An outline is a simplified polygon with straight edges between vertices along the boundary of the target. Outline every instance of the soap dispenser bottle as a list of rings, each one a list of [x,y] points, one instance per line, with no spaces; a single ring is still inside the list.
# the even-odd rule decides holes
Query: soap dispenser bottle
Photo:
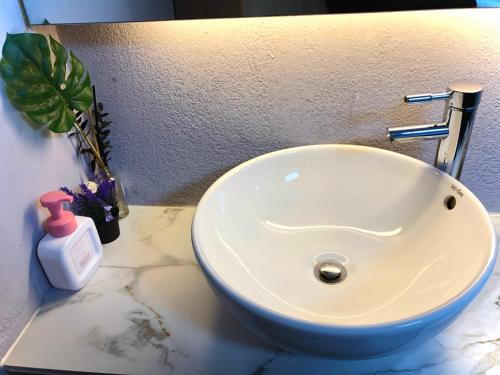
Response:
[[[62,289],[73,290],[79,290],[88,282],[102,261],[103,252],[101,243],[94,222],[90,217],[76,216],[71,212],[63,209],[63,203],[72,201],[73,197],[61,191],[54,191],[44,194],[40,199],[41,205],[49,210],[51,215],[46,221],[47,233],[38,244],[38,256],[44,270],[52,286]]]

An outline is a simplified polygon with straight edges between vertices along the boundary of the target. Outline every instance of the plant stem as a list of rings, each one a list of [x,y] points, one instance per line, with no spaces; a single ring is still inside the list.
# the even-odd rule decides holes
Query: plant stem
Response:
[[[96,141],[97,148],[100,154],[102,154],[102,149],[97,135],[98,121],[98,110],[97,105],[96,94],[95,85],[92,85],[93,99],[93,112],[89,107],[89,113],[93,113],[94,122],[92,130],[93,130],[94,138]],[[93,119],[91,115],[89,115],[89,119]],[[106,164],[105,160],[102,161]]]
[[[99,151],[100,152],[97,142],[96,138],[97,136],[96,127],[96,123],[93,111],[89,109],[86,112],[88,119],[89,123],[89,127],[93,136],[95,143],[97,146],[96,147]]]
[[[111,179],[112,177],[110,172],[108,168],[103,161],[99,152],[95,146],[83,131],[80,126],[76,123],[74,125],[76,129],[79,133],[80,135],[91,151],[95,159],[101,170],[105,173],[107,177]]]
[[[89,108],[89,112],[93,112],[94,117],[94,128],[96,131],[98,124],[98,119],[97,115],[98,109],[97,110],[96,92],[95,87],[96,86],[92,85],[93,99],[93,111]]]

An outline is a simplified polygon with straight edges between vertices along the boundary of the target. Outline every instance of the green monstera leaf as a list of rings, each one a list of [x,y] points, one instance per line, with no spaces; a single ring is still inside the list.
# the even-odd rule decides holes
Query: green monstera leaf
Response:
[[[0,62],[0,73],[6,83],[7,95],[12,103],[29,117],[35,124],[46,125],[52,131],[60,133],[69,131],[73,126],[76,120],[74,111],[86,111],[92,103],[92,93],[90,77],[85,71],[80,61],[70,51],[68,65],[68,55],[65,48],[50,36],[50,46],[45,36],[34,33],[22,33],[20,34],[8,34],[2,50],[2,58]],[[55,58],[51,59],[51,51]]]

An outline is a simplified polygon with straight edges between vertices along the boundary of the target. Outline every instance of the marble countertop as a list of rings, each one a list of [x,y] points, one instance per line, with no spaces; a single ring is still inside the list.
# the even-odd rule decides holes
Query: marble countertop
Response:
[[[195,260],[190,241],[190,226],[194,208],[132,206],[130,216],[121,222],[122,234],[118,240],[105,246],[103,263],[89,284],[76,294],[53,289],[49,294],[46,302],[7,358],[6,368],[11,371],[50,373],[55,371],[124,374],[228,374],[233,375],[308,374],[441,374],[500,374],[500,269],[498,264],[493,275],[479,296],[448,329],[416,350],[374,359],[351,361],[323,359],[287,353],[261,340],[240,324],[218,301],[209,288]],[[492,216],[499,229],[500,216]]]

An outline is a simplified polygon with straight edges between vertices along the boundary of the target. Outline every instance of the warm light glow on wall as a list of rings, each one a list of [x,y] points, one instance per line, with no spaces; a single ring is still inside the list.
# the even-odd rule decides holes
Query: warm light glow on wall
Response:
[[[500,9],[484,9],[465,9],[353,14],[269,17],[171,21],[148,23],[146,28],[153,32],[163,34],[167,38],[179,38],[192,41],[191,47],[205,49],[205,45],[195,42],[209,37],[214,44],[222,43],[221,48],[225,46],[249,43],[248,48],[255,48],[255,44],[276,43],[285,44],[293,48],[314,48],[308,44],[314,41],[332,40],[333,46],[341,41],[356,43],[359,49],[366,45],[368,49],[373,49],[373,43],[383,48],[390,36],[392,44],[415,44],[418,48],[424,39],[428,43],[430,37],[434,43],[450,44],[450,40],[457,42],[455,47],[447,52],[452,55],[467,49],[467,45],[474,44],[478,35],[490,34],[500,41]],[[490,48],[500,50],[500,43],[496,43]]]
[[[218,19],[184,20],[166,21],[149,23],[152,27],[171,28],[176,30],[201,29],[208,31],[213,31],[243,27],[271,27],[286,26],[290,28],[308,26],[314,29],[321,27],[327,27],[333,24],[337,27],[348,27],[358,29],[366,29],[382,23],[390,23],[394,26],[408,24],[433,25],[437,26],[444,23],[470,23],[479,22],[494,23],[498,22],[500,15],[500,8],[483,8],[481,9],[460,9],[438,10],[373,13],[339,14],[291,16],[255,17]]]

